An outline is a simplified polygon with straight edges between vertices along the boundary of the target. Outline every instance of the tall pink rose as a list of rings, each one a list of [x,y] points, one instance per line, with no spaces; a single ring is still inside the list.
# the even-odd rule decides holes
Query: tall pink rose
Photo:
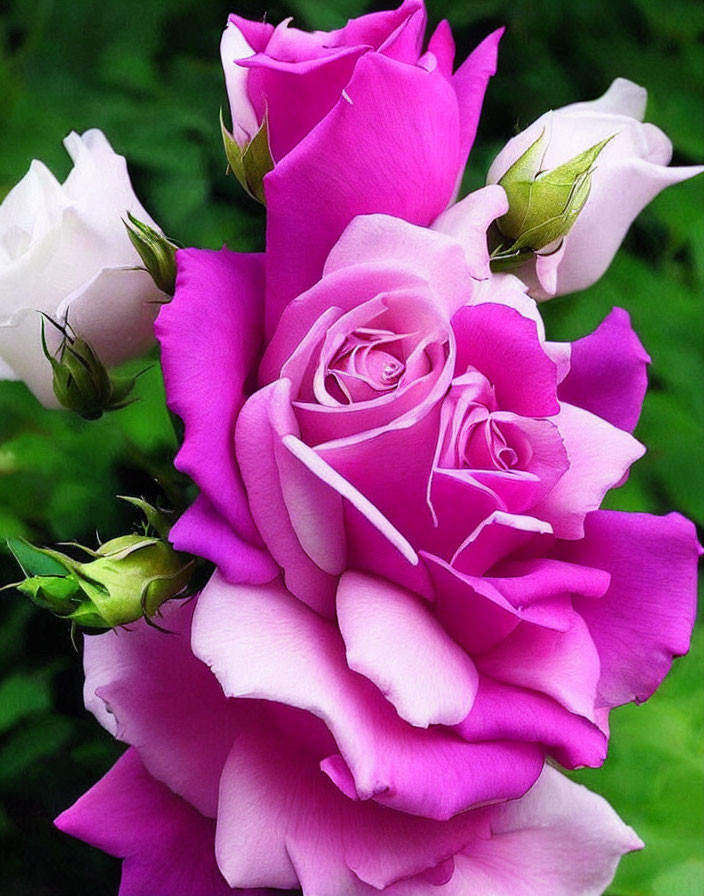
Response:
[[[86,703],[110,731],[131,747],[99,784],[56,820],[61,829],[124,859],[120,896],[272,896],[280,889],[300,887],[304,896],[455,896],[489,892],[498,896],[537,892],[558,896],[599,896],[610,882],[621,854],[643,845],[603,800],[546,767],[530,791],[517,801],[466,811],[445,820],[419,812],[410,815],[393,807],[399,794],[424,796],[428,780],[409,776],[413,751],[423,751],[428,768],[437,761],[447,770],[463,749],[460,741],[444,743],[428,731],[408,738],[364,679],[346,669],[343,642],[333,625],[285,594],[280,584],[231,587],[216,577],[201,596],[193,619],[193,604],[167,607],[165,622],[174,634],[167,636],[140,622],[130,630],[86,639]],[[339,750],[368,782],[368,793],[345,793],[330,780],[328,766]],[[206,658],[215,675],[195,657]],[[189,647],[191,628],[195,655]]]
[[[535,779],[546,754],[568,766],[601,764],[605,756],[609,708],[653,693],[674,657],[686,651],[693,622],[697,544],[692,525],[681,519],[596,512],[607,489],[619,484],[643,449],[631,435],[645,390],[645,354],[622,311],[614,311],[595,333],[571,346],[546,342],[533,302],[513,277],[489,277],[485,229],[506,203],[500,188],[491,187],[465,200],[466,230],[477,234],[473,252],[452,237],[380,215],[355,219],[330,253],[320,281],[289,304],[256,372],[257,344],[242,338],[263,315],[264,293],[259,259],[228,252],[180,251],[176,297],[157,320],[169,402],[186,423],[186,439],[177,463],[201,485],[201,497],[171,530],[176,547],[208,555],[228,582],[266,586],[284,572],[276,601],[300,599],[302,610],[331,620],[345,646],[345,662],[367,685],[409,743],[423,744],[423,732],[448,745],[450,768],[409,746],[407,783],[384,784],[394,808],[444,818],[484,800],[518,796]],[[371,796],[377,787],[341,748],[324,768],[343,793]],[[462,770],[450,760],[458,738],[481,758]],[[372,737],[388,725],[383,714],[371,725]]]
[[[267,208],[267,329],[271,334],[286,303],[318,280],[327,253],[354,215],[382,212],[428,226],[452,200],[474,139],[486,85],[495,68],[500,31],[489,36],[453,74],[455,49],[448,22],[441,22],[424,49],[423,44],[427,18],[422,0],[405,0],[397,10],[365,15],[332,32],[304,33],[285,22],[277,26],[231,16],[220,45],[236,140],[246,146],[266,114],[275,169],[263,179]]]

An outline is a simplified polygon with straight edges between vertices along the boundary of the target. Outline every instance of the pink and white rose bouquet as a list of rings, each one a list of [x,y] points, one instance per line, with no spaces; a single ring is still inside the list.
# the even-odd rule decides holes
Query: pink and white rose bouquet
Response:
[[[649,698],[688,645],[694,619],[699,548],[693,524],[675,512],[664,516],[601,510],[606,492],[622,484],[645,448],[633,435],[646,389],[648,357],[624,310],[616,307],[593,332],[571,343],[549,340],[536,300],[581,289],[603,274],[634,216],[661,188],[701,172],[701,168],[668,168],[672,146],[657,127],[642,124],[646,92],[620,80],[599,100],[547,113],[498,153],[483,188],[459,199],[459,189],[502,32],[491,34],[459,65],[446,21],[425,39],[426,14],[421,0],[405,0],[398,9],[361,16],[335,32],[312,32],[229,16],[220,49],[233,125],[222,129],[228,161],[247,191],[266,205],[266,249],[260,253],[173,247],[125,191],[111,192],[115,231],[102,253],[79,234],[65,244],[85,268],[43,311],[71,324],[70,349],[83,339],[106,366],[138,351],[161,298],[154,330],[160,346],[168,406],[185,427],[174,466],[198,487],[198,497],[178,516],[141,503],[151,526],[146,535],[117,538],[82,564],[57,551],[31,549],[54,568],[34,569],[20,587],[38,603],[96,633],[85,637],[85,705],[128,750],[109,773],[56,821],[59,828],[125,860],[120,896],[210,896],[300,889],[304,896],[532,896],[599,896],[609,884],[621,855],[643,845],[603,799],[568,780],[557,768],[599,767],[607,756],[610,710]],[[120,291],[126,304],[110,306],[116,321],[93,333],[90,311],[115,264],[146,291]],[[34,317],[35,365],[23,375],[43,400],[53,400],[41,383],[59,375],[65,353],[43,358]],[[72,154],[107,145],[91,132],[69,143]],[[119,626],[103,610],[119,591]],[[30,230],[10,222],[6,246]],[[64,197],[58,215],[72,221],[76,209]],[[2,215],[13,217],[18,194],[10,194]],[[131,210],[131,241],[118,219]],[[162,292],[176,273],[172,299]]]

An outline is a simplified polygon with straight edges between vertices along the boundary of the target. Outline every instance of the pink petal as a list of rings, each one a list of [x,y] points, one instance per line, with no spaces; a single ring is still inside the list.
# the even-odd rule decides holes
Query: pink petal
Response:
[[[189,650],[190,625],[193,614],[193,603],[173,602],[163,605],[163,618],[158,622],[174,634],[164,634],[142,621],[98,636],[86,636],[84,641],[85,687],[84,692],[86,707],[118,738],[135,747],[149,772],[205,815],[216,817],[218,780],[237,727],[237,717],[233,705],[225,700],[219,686],[207,669]],[[212,718],[219,718],[218,726],[213,727]]]
[[[275,560],[284,569],[287,585],[294,594],[317,611],[329,616],[334,614],[334,578],[317,566],[302,547],[293,524],[293,519],[300,508],[288,506],[283,482],[288,482],[292,457],[283,445],[284,436],[298,433],[298,427],[291,409],[290,381],[280,380],[255,393],[246,403],[238,419],[236,434],[236,450],[254,519]],[[305,480],[322,493],[323,504],[330,514],[327,530],[320,531],[321,537],[339,541],[342,508],[340,497],[312,477]],[[291,486],[288,494],[292,499],[295,486]],[[333,545],[335,560],[341,556]],[[299,531],[306,521],[298,520]],[[314,524],[309,530],[314,533]]]
[[[573,405],[562,403],[559,414],[553,419],[562,437],[567,453],[569,468],[549,494],[531,510],[535,516],[548,521],[558,537],[574,539],[582,537],[585,514],[599,508],[606,492],[621,483],[632,463],[645,453],[645,447],[629,434],[591,413]]]
[[[337,606],[340,631],[345,641],[347,661],[350,668],[370,679],[395,707],[400,716],[414,726],[426,728],[431,724],[454,724],[462,720],[470,710],[477,687],[476,669],[468,655],[446,634],[425,603],[413,594],[386,581],[361,573],[350,571],[342,575],[337,594]]]
[[[277,583],[257,587],[229,585],[216,574],[200,597],[194,628],[194,651],[210,666],[228,696],[272,700],[305,710],[323,719],[333,735],[341,754],[326,758],[321,766],[346,795],[363,800],[372,798],[395,809],[442,820],[479,803],[499,798],[512,798],[526,791],[538,773],[542,762],[541,751],[529,745],[498,742],[487,744],[465,744],[441,729],[424,731],[406,724],[370,682],[347,669],[343,643],[334,626],[294,599]]]
[[[443,233],[412,225],[406,221],[383,214],[369,214],[355,218],[346,228],[326,259],[324,270],[326,276],[343,268],[357,267],[361,264],[393,263],[395,270],[414,275],[430,288],[436,309],[448,319],[470,299],[472,287],[468,280],[467,262],[457,242]],[[387,290],[396,284],[392,280],[385,285]]]
[[[177,252],[178,272],[175,297],[161,309],[155,328],[161,347],[168,407],[185,421],[185,439],[175,461],[177,468],[191,476],[208,502],[198,507],[193,523],[188,523],[188,510],[180,522],[178,533],[180,548],[196,552],[207,536],[210,523],[218,513],[233,531],[233,539],[223,539],[223,523],[216,521],[212,528],[213,544],[228,549],[221,559],[229,574],[244,580],[265,581],[274,576],[277,569],[263,546],[252,519],[234,455],[234,423],[245,396],[244,389],[258,354],[262,323],[263,262],[261,256],[239,254],[223,249],[218,252],[190,249]],[[242,541],[246,547],[241,556],[230,552]],[[210,558],[220,562],[221,556]]]
[[[469,892],[497,896],[601,896],[612,880],[622,854],[642,848],[643,844],[632,829],[624,824],[604,799],[565,778],[547,765],[538,781],[523,799],[494,807],[491,839],[474,841],[463,856],[456,857],[456,872],[441,896],[466,896]]]
[[[541,345],[536,325],[533,320],[506,306],[487,302],[460,309],[451,321],[457,342],[456,373],[464,373],[470,365],[480,371],[494,385],[498,407],[523,416],[534,417],[551,416],[559,411],[556,396],[557,380],[556,367]]]
[[[464,813],[445,823],[389,810],[375,803],[348,800],[320,771],[310,754],[284,741],[283,747],[266,729],[255,729],[235,740],[223,777],[216,843],[219,864],[227,879],[235,886],[273,885],[280,887],[296,886],[299,881],[307,896],[328,896],[332,893],[348,896],[370,896],[390,885],[399,896],[431,896],[436,890],[413,877],[432,871],[478,836],[488,832],[486,811]]]
[[[570,628],[564,631],[556,631],[524,622],[489,652],[477,659],[478,668],[484,674],[503,682],[548,695],[572,712],[593,721],[600,670],[599,654],[583,618],[575,613]]]

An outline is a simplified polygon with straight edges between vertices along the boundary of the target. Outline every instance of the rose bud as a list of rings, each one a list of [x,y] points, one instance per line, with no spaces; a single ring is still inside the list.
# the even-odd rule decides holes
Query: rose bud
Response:
[[[611,138],[591,162],[590,188],[587,192],[582,182],[582,204],[573,202],[570,211],[577,210],[568,229],[562,228],[561,243],[537,254],[526,253],[527,259],[516,273],[527,283],[532,296],[540,300],[584,289],[599,279],[606,270],[633,220],[648,203],[667,186],[680,182],[704,171],[702,166],[668,167],[673,152],[671,142],[661,130],[643,120],[647,98],[646,90],[627,80],[618,78],[614,81],[606,93],[597,100],[573,104],[545,114],[507,143],[491,165],[487,178],[489,184],[502,183],[515,163],[537,144],[542,156],[540,166],[543,171],[557,169]],[[545,147],[539,140],[545,133]]]
[[[157,227],[134,194],[123,157],[114,153],[102,131],[91,129],[81,136],[72,132],[64,142],[75,166],[62,185],[42,163],[35,160],[24,178],[10,192],[0,206],[0,377],[24,380],[39,400],[49,408],[60,405],[52,387],[52,368],[42,355],[40,312],[63,324],[68,320],[74,332],[86,340],[107,367],[141,355],[153,342],[153,321],[163,296],[141,264],[141,259],[125,231],[122,220],[129,211],[150,227]],[[53,355],[60,346],[61,334],[48,329],[47,338]]]
[[[100,546],[97,551],[76,545],[93,559],[87,562],[80,562],[57,550],[36,547],[20,539],[9,540],[8,545],[25,574],[25,580],[11,586],[30,597],[35,604],[83,628],[104,629],[127,624],[144,617],[149,623],[165,601],[186,595],[194,565],[173,549],[165,539],[147,534],[130,534],[115,538]]]
[[[540,250],[558,249],[562,238],[569,232],[589,197],[593,167],[599,155],[611,138],[607,138],[561,165],[547,171],[543,169],[543,160],[549,139],[544,130],[541,135],[509,169],[498,183],[505,191],[509,207],[508,212],[497,220],[493,236],[497,244],[492,252],[491,269],[497,272],[509,270],[524,263]]]
[[[57,400],[63,408],[73,411],[85,419],[92,420],[100,418],[104,412],[122,409],[136,400],[129,397],[138,376],[120,377],[111,375],[90,344],[85,339],[76,336],[67,328],[57,326],[64,336],[56,356],[51,354],[47,346],[44,322],[42,322],[41,338],[43,351],[52,368],[53,374],[52,386]]]
[[[176,270],[175,253],[178,247],[161,233],[138,219],[128,211],[125,225],[129,238],[142,260],[145,269],[151,276],[157,288],[167,296],[173,296],[175,289]]]

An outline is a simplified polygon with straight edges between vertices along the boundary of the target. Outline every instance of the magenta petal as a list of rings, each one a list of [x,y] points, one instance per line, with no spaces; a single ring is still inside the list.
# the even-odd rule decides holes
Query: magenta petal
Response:
[[[461,164],[464,164],[474,141],[485,93],[490,77],[495,74],[497,66],[498,48],[504,29],[500,28],[489,35],[481,42],[458,69],[453,78],[453,83],[457,94],[460,113],[460,126],[462,153]]]
[[[437,61],[438,66],[445,76],[449,78],[452,76],[454,63],[455,52],[456,48],[451,28],[447,20],[444,19],[439,22],[428,43],[428,52],[433,54]]]
[[[264,178],[268,212],[267,235],[267,332],[272,333],[286,304],[319,279],[326,256],[348,223],[358,214],[387,213],[421,225],[429,225],[450,200],[460,168],[458,107],[455,93],[438,68],[431,72],[374,53],[361,58],[343,97],[319,125]]]
[[[228,553],[210,557],[240,579],[266,582],[276,574],[276,567],[264,548],[252,520],[234,455],[234,428],[236,416],[245,398],[244,389],[258,354],[261,337],[263,308],[263,257],[239,254],[224,249],[219,252],[189,249],[177,252],[178,272],[175,297],[162,307],[154,328],[160,342],[168,407],[185,422],[185,439],[174,463],[194,480],[209,503],[198,508],[193,526],[188,527],[188,510],[180,522],[179,541],[182,549],[197,552],[207,537],[209,522],[213,522],[213,545],[222,545]],[[231,527],[236,538],[226,541],[222,536],[223,527],[215,512]],[[249,545],[241,558],[229,552],[241,541]]]
[[[165,634],[141,621],[134,623],[129,630],[123,628],[100,635],[86,637],[84,641],[85,701],[87,707],[118,738],[136,747],[149,772],[205,815],[216,817],[218,780],[232,740],[237,730],[237,717],[234,705],[226,701],[216,680],[189,649],[190,628],[194,605],[175,602],[164,605],[160,623],[173,634]],[[212,724],[213,717],[220,720],[216,728]]]
[[[99,782],[56,819],[55,824],[60,830],[124,860],[119,896],[227,896],[234,893],[218,870],[214,853],[215,822],[201,815],[187,803],[149,775],[135,751],[130,749]],[[253,890],[248,894],[238,891],[241,896],[258,896]]]
[[[559,388],[559,396],[562,401],[584,408],[622,429],[632,432],[638,420],[647,386],[647,365],[650,359],[630,324],[630,317],[624,309],[614,308],[594,332],[572,343],[570,372]]]
[[[468,741],[499,739],[525,741],[542,744],[550,755],[567,768],[582,766],[598,767],[605,761],[607,749],[607,738],[597,725],[566,709],[553,699],[544,694],[496,681],[486,676],[480,676],[478,691],[470,714],[455,728]]]
[[[557,367],[542,347],[535,322],[509,307],[488,302],[462,308],[453,316],[452,324],[457,343],[456,372],[459,376],[471,367],[477,369],[493,384],[499,408],[524,416],[533,417],[551,416],[559,411],[556,395],[557,383]]]
[[[205,495],[201,493],[190,508],[174,524],[169,534],[169,539],[177,550],[193,553],[198,556],[206,558],[218,566],[228,580],[235,581],[257,582],[266,581],[273,575],[271,559],[261,547],[252,545],[241,538]]]
[[[358,59],[369,49],[362,46],[341,48],[333,54],[298,63],[279,62],[265,54],[252,56],[240,63],[249,69],[248,91],[260,121],[267,112],[271,152],[276,161],[283,159],[339,101],[341,93],[350,80]]]
[[[562,545],[561,555],[574,562],[606,570],[611,573],[611,587],[600,600],[574,598],[574,605],[586,622],[599,652],[601,667],[598,699],[603,706],[615,706],[631,701],[642,702],[652,694],[669,670],[673,657],[687,653],[696,609],[697,563],[699,551],[694,525],[677,513],[659,517],[647,514],[600,511],[586,517],[584,540]]]

